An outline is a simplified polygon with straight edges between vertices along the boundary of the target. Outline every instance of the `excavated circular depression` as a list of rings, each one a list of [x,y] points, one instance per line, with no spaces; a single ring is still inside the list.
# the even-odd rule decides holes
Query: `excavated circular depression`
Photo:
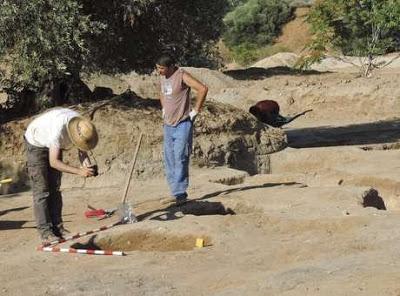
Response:
[[[368,189],[370,190],[367,190],[363,193],[361,203],[363,207],[373,207],[379,210],[387,210],[387,208],[384,199],[380,196],[378,191],[372,188]]]
[[[135,229],[104,236],[99,238],[93,237],[86,243],[75,243],[71,248],[82,249],[105,250],[123,251],[126,252],[131,251],[158,252],[190,251],[199,247],[196,244],[199,238],[203,240],[202,247],[211,246],[212,242],[210,237],[202,233],[196,234],[180,234],[163,231],[143,229]],[[150,220],[174,220],[179,219],[186,215],[202,216],[205,215],[236,215],[236,209],[242,214],[252,213],[257,210],[240,203],[238,204],[231,204],[232,208],[220,202],[200,201],[192,201],[179,207],[172,207],[167,211],[163,213],[158,213],[156,216],[146,217]]]
[[[194,250],[192,249],[196,248],[196,239],[201,238],[205,241],[203,246],[207,246],[211,245],[211,240],[208,236],[185,235],[181,235],[164,233],[160,233],[156,231],[146,230],[131,230],[123,233],[107,236],[91,243],[91,245],[86,245],[86,249],[111,250],[130,251],[161,252],[186,251]]]

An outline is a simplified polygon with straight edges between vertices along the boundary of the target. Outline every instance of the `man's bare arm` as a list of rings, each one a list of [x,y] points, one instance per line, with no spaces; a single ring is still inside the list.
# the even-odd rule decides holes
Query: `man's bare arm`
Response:
[[[196,103],[194,108],[196,112],[200,112],[206,98],[208,91],[208,87],[188,73],[184,71],[183,78],[184,83],[197,92],[196,99]]]
[[[83,167],[79,168],[74,167],[69,165],[65,163],[61,160],[61,149],[60,149],[56,147],[50,147],[49,152],[49,162],[51,167],[62,172],[74,174],[79,175],[84,177],[88,177],[93,176],[94,173],[92,168]]]

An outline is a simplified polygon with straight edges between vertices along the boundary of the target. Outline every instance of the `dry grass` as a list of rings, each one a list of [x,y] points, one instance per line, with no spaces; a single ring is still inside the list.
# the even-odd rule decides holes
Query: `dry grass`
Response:
[[[283,27],[281,36],[277,40],[275,46],[281,46],[288,49],[289,51],[297,54],[303,51],[305,45],[309,42],[311,38],[311,34],[309,30],[309,27],[305,20],[308,13],[310,9],[307,7],[296,8],[295,14],[295,18]]]

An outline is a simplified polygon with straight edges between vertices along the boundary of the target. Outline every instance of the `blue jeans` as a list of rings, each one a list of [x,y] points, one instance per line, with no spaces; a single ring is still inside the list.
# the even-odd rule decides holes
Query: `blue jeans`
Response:
[[[193,124],[189,119],[181,122],[176,126],[171,126],[164,124],[164,162],[167,181],[172,195],[179,199],[184,199],[188,196],[186,192],[189,182],[189,160],[192,148],[193,134]]]

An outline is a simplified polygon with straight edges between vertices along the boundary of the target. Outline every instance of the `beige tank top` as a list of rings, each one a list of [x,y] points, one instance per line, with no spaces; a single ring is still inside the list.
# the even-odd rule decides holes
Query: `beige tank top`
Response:
[[[161,76],[161,91],[164,98],[163,105],[165,114],[164,117],[164,123],[168,125],[175,126],[180,122],[185,120],[189,117],[190,107],[190,88],[184,83],[183,78],[184,70],[179,68],[168,78],[164,77],[166,76]]]

